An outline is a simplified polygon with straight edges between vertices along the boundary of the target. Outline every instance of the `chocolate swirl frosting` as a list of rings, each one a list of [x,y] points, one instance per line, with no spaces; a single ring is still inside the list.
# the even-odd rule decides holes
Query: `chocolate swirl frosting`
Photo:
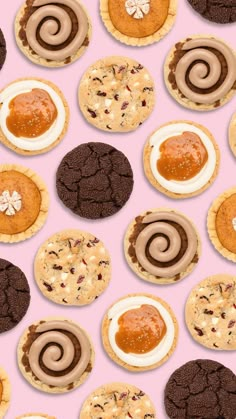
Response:
[[[201,38],[196,38],[185,42],[182,48],[182,52],[186,51],[184,55],[180,58],[176,67],[175,76],[177,86],[180,91],[185,97],[193,102],[201,104],[212,104],[226,96],[233,86],[236,80],[236,59],[232,50],[226,45],[220,41],[215,39]],[[226,75],[222,75],[226,68]]]
[[[179,274],[181,272],[185,271],[188,266],[192,262],[197,251],[198,242],[196,233],[191,223],[181,215],[173,212],[161,211],[160,212],[152,213],[143,218],[142,223],[145,225],[137,237],[135,247],[136,256],[139,263],[147,272],[157,277],[169,278]]]
[[[29,361],[30,367],[35,376],[45,384],[52,386],[59,387],[66,386],[80,379],[86,368],[90,360],[91,352],[90,342],[84,332],[75,324],[69,322],[56,320],[58,321],[49,321],[39,324],[36,329],[37,337],[32,344],[29,351]],[[77,344],[77,350],[75,346],[75,341]],[[78,356],[78,346],[79,350],[80,356]]]
[[[26,26],[26,35],[28,43],[34,52],[44,59],[59,61],[62,61],[74,55],[82,45],[88,32],[88,19],[84,11],[77,0],[35,0],[33,4],[34,10],[29,19]],[[76,32],[73,27],[76,23]]]

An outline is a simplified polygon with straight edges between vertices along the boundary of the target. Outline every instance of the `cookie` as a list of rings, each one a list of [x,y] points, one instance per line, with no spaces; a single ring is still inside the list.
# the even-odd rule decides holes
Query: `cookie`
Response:
[[[25,315],[28,309],[30,302],[30,290],[29,285],[27,279],[21,269],[16,266],[10,262],[4,259],[0,259],[0,333],[8,331],[15,327],[22,319]]]
[[[236,156],[236,112],[232,117],[229,127],[229,130],[228,134],[229,138],[229,144],[232,151],[235,156]]]
[[[0,167],[0,242],[5,242],[9,243],[22,241],[31,237],[42,227],[46,220],[48,211],[49,199],[46,186],[40,177],[30,169],[19,165],[7,164],[2,164]]]
[[[209,237],[212,243],[218,252],[227,259],[236,262],[236,220],[235,216],[236,210],[236,187],[233,187],[225,192],[215,199],[210,208],[208,213],[207,224],[208,231]]]
[[[9,407],[11,395],[11,388],[10,383],[8,377],[6,373],[2,367],[0,367],[0,417],[3,418],[4,418],[7,411]]]
[[[164,67],[164,74],[166,86],[169,92],[176,101],[183,106],[198,111],[207,111],[214,110],[224,105],[235,95],[236,87],[236,57],[235,53],[226,43],[221,40],[209,35],[193,35],[175,44],[167,56]]]
[[[127,132],[137,129],[150,115],[153,110],[155,102],[154,83],[150,74],[141,64],[134,60],[126,57],[114,56],[102,59],[90,66],[81,79],[79,87],[79,105],[82,113],[86,120],[92,125],[101,130],[112,132]]]
[[[189,296],[185,308],[185,320],[190,333],[195,340],[202,345],[208,348],[218,350],[236,350],[236,277],[224,274],[220,274],[209,277],[202,281],[194,287]]]
[[[58,196],[67,207],[76,214],[82,217],[90,219],[96,219],[110,216],[118,212],[127,202],[132,192],[133,186],[133,173],[129,161],[123,153],[115,148],[107,144],[96,142],[89,142],[76,147],[63,158],[58,168],[56,178],[56,184]]]
[[[101,419],[112,418],[123,419],[130,418],[141,419],[156,418],[155,408],[149,397],[140,389],[132,385],[124,383],[109,383],[98,388],[89,395],[82,407],[80,414],[80,419]]]
[[[39,413],[28,413],[30,414],[26,414],[22,416],[19,416],[15,419],[57,419],[54,417]]]
[[[6,57],[7,51],[6,46],[6,42],[2,31],[0,28],[0,70],[1,70],[4,64]]]
[[[193,122],[187,121],[174,121],[163,125],[150,135],[145,145],[143,155],[144,170],[147,178],[152,185],[159,191],[168,196],[175,199],[181,199],[191,197],[200,194],[210,186],[217,176],[219,167],[220,154],[218,146],[214,139],[213,135],[203,126]]]
[[[172,310],[166,302],[155,296],[148,294],[130,294],[120,299],[109,308],[104,317],[102,325],[102,339],[104,348],[110,358],[116,363],[129,371],[138,372],[155,369],[167,361],[174,351],[176,347],[178,336],[178,325],[177,320]]]
[[[158,284],[169,284],[178,282],[188,275],[195,267],[199,260],[201,249],[201,243],[197,232],[193,224],[186,216],[179,212],[165,208],[160,208],[147,211],[136,217],[129,226],[126,232],[124,240],[124,250],[126,259],[130,267],[138,276],[146,281]]]
[[[92,370],[94,362],[94,350],[90,339],[85,331],[76,323],[68,319],[56,318],[39,320],[27,328],[20,339],[17,352],[19,369],[24,377],[32,386],[41,391],[51,393],[65,393],[78,387],[85,381]]]
[[[137,46],[142,46],[151,44],[160,40],[170,31],[175,21],[177,9],[177,0],[161,0],[159,3],[154,0],[100,0],[100,11],[102,19],[108,31],[118,40],[128,45]]]
[[[86,50],[90,42],[92,29],[90,19],[86,10],[79,0],[26,0],[18,12],[15,21],[15,36],[18,47],[25,56],[34,63],[46,67],[61,67],[72,63],[81,57]]]
[[[111,275],[111,264],[109,254],[104,245],[98,238],[91,234],[80,230],[65,230],[55,234],[46,241],[39,249],[35,259],[34,268],[34,272],[37,285],[45,297],[58,304],[82,306],[91,303],[101,295],[107,287],[109,283]]]
[[[207,419],[235,419],[236,409],[236,376],[231,370],[218,362],[206,359],[199,359],[188,362],[180,367],[172,374],[165,388],[165,395],[164,399],[166,412],[170,419],[196,418]]]
[[[188,0],[189,4],[193,7],[193,9],[197,12],[204,18],[212,22],[221,24],[225,24],[232,23],[236,21],[236,3],[231,0],[223,0],[219,1],[211,0]]]
[[[63,138],[67,130],[69,121],[69,110],[68,105],[61,91],[51,82],[35,78],[23,78],[15,81],[4,88],[0,93],[0,141],[9,148],[19,154],[26,155],[32,155],[41,154],[49,151],[57,145]]]

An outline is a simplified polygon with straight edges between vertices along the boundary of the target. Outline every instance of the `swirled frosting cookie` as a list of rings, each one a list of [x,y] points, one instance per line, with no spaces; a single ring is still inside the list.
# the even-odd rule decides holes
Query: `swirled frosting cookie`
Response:
[[[229,137],[229,141],[230,147],[234,155],[236,156],[236,113],[234,113],[230,122],[228,135]]]
[[[126,132],[134,130],[140,126],[149,116],[153,110],[155,101],[154,88],[154,83],[150,74],[141,64],[134,60],[129,58],[117,56],[113,56],[102,59],[90,66],[81,79],[79,89],[79,105],[82,113],[87,121],[99,129],[111,132]]]
[[[44,414],[38,413],[28,413],[30,414],[25,414],[17,417],[16,419],[57,419],[53,416],[49,416]]]
[[[66,305],[75,305],[79,306],[92,303],[105,290],[109,283],[111,275],[110,256],[104,245],[98,238],[91,234],[80,230],[65,230],[55,234],[46,241],[39,249],[35,259],[34,269],[36,282],[43,295],[54,302]]]
[[[48,67],[60,67],[71,63],[77,60],[85,51],[90,42],[91,34],[91,24],[87,13],[84,7],[79,0],[27,0],[18,12],[15,22],[15,35],[18,46],[25,56],[36,64]]]
[[[4,64],[6,57],[7,51],[6,46],[6,42],[2,31],[0,28],[0,70],[1,70]]]
[[[143,156],[145,173],[149,181],[156,189],[172,198],[188,198],[199,194],[209,187],[214,180],[218,172],[220,154],[219,149],[211,133],[204,127],[193,122],[183,121],[173,121],[162,126],[155,131],[148,139],[144,148]]]
[[[108,418],[119,419],[124,419],[128,418],[141,419],[156,418],[155,408],[149,397],[140,389],[132,385],[124,383],[109,383],[98,388],[90,394],[83,404],[80,414],[80,419],[104,419]]]
[[[77,215],[90,219],[97,219],[107,217],[112,215],[119,211],[127,202],[132,192],[133,186],[133,173],[129,161],[123,153],[115,148],[107,144],[96,142],[82,144],[74,149],[65,156],[58,167],[56,181],[57,192],[59,197],[66,206]]]
[[[148,45],[158,41],[166,35],[170,30],[175,21],[177,6],[177,0],[161,0],[157,2],[156,0],[100,0],[100,12],[104,23],[107,29],[115,38],[124,43],[129,45],[138,46]]]
[[[67,130],[69,119],[69,109],[66,101],[60,90],[53,83],[40,79],[34,79],[27,78],[23,79],[19,79],[10,84],[0,92],[0,141],[8,147],[19,154],[28,155],[40,154],[48,151],[55,147],[63,138]]]
[[[213,0],[188,0],[189,4],[193,7],[193,9],[197,12],[204,18],[210,21],[215,22],[221,24],[225,24],[232,23],[236,21],[236,5],[235,1],[229,0],[221,0],[217,1]]]
[[[78,324],[66,319],[45,319],[37,322],[28,327],[21,337],[18,346],[18,363],[20,371],[26,380],[34,387],[42,391],[52,393],[62,393],[70,391],[79,386],[84,382],[92,370],[94,361],[94,352],[92,344],[87,334]]]
[[[30,302],[30,290],[28,282],[26,277],[19,267],[6,260],[0,258],[0,333],[8,331],[15,327],[22,319],[25,315],[28,309]]]
[[[236,277],[224,274],[212,276],[202,281],[194,287],[188,298],[185,309],[185,320],[190,333],[195,340],[202,345],[211,349],[220,350],[236,350]]]
[[[2,367],[0,367],[0,417],[3,418],[4,418],[7,411],[9,407],[11,394],[11,390],[10,383],[8,377],[6,373]]]
[[[208,215],[207,222],[208,232],[210,239],[216,250],[220,253],[226,258],[236,263],[236,186],[226,191],[217,198],[215,200],[209,210]]]
[[[174,351],[177,343],[178,333],[178,325],[174,314],[166,302],[155,296],[147,294],[132,294],[124,297],[112,305],[105,314],[102,325],[102,337],[104,349],[113,361],[124,368],[136,372],[150,370],[158,367],[168,360]]]
[[[179,42],[172,48],[167,57],[164,68],[165,83],[172,97],[183,106],[198,111],[209,111],[218,108],[226,103],[234,96],[236,89],[236,56],[233,50],[229,46],[219,39],[209,36],[200,35],[198,36],[191,36],[184,40]]]
[[[236,407],[236,376],[230,369],[215,361],[206,359],[199,359],[188,362],[173,372],[168,381],[165,390],[165,398],[164,400],[166,412],[170,419],[196,418],[229,419],[235,419]]]
[[[181,213],[165,208],[160,208],[147,211],[138,216],[132,221],[127,230],[124,241],[124,247],[126,260],[133,271],[141,278],[147,281],[157,284],[167,284],[177,282],[187,276],[194,268],[199,260],[201,247],[200,239],[196,230],[191,221]]]
[[[18,242],[29,238],[37,232],[42,227],[46,220],[48,211],[49,201],[48,194],[46,186],[39,176],[30,169],[19,165],[8,164],[0,165],[0,242]]]

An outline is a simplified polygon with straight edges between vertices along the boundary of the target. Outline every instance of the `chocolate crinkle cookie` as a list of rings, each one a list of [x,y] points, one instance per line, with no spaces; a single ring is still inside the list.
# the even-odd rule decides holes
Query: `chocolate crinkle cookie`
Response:
[[[6,57],[7,50],[6,49],[6,42],[2,31],[0,28],[0,70],[1,70],[5,61]]]
[[[165,388],[165,407],[167,415],[171,419],[236,419],[236,376],[232,371],[220,363],[210,360],[205,359],[203,360],[193,360],[183,365],[172,374]]]
[[[30,301],[30,291],[28,283],[26,278],[23,272],[19,268],[8,261],[0,258],[0,333],[8,331],[14,327],[19,323],[26,313],[28,309]]]
[[[57,173],[56,184],[59,197],[66,206],[79,216],[91,219],[98,219],[113,215],[121,209],[130,197],[133,187],[133,174],[132,169],[128,160],[122,152],[107,144],[90,142],[81,145],[74,149],[65,156],[59,166]]]
[[[213,0],[188,0],[191,6],[203,17],[210,21],[222,24],[232,23],[236,21],[236,0],[217,0],[219,1]]]

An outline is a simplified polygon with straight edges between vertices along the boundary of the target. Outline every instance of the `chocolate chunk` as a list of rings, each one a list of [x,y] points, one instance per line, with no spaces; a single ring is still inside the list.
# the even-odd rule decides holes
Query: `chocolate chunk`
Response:
[[[235,419],[236,415],[236,377],[234,373],[223,365],[214,361],[205,359],[191,361],[183,365],[172,374],[165,388],[165,407],[167,415],[171,419],[217,419],[221,418],[228,419]]]
[[[6,47],[6,42],[2,31],[0,28],[0,70],[1,70],[5,61],[7,52]]]
[[[236,21],[236,2],[233,0],[217,0],[219,1],[213,0],[188,0],[188,1],[195,11],[202,15],[201,16],[210,21],[218,23],[223,24],[231,23]]]
[[[23,272],[19,268],[8,261],[0,258],[0,333],[5,332],[13,328],[19,323],[26,313],[28,309],[30,301],[30,291],[28,283],[26,278]]]
[[[123,153],[108,144],[91,142],[79,146],[67,154],[63,159],[58,169],[56,183],[58,195],[62,202],[76,214],[82,217],[93,219],[103,218],[114,214],[122,208],[129,198],[133,188],[133,174],[132,169],[128,160]]]

